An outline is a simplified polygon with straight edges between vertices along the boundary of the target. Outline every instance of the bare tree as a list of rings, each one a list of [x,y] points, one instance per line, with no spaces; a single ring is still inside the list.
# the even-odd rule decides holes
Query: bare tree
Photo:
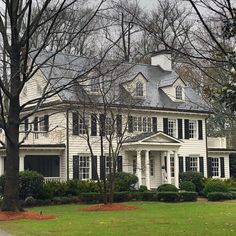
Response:
[[[86,18],[81,17],[81,25],[72,32],[70,32],[70,37],[62,44],[58,43],[52,52],[48,54],[44,54],[44,50],[51,40],[47,40],[52,36],[59,35],[64,36],[67,32],[62,32],[54,27],[68,9],[80,1],[76,0],[66,1],[59,1],[56,3],[50,0],[44,1],[45,2],[28,0],[26,1],[19,0],[15,1],[4,1],[4,10],[0,17],[0,31],[2,39],[2,49],[1,66],[2,76],[0,80],[0,91],[1,95],[0,104],[0,124],[5,133],[6,139],[5,148],[6,146],[6,165],[5,184],[2,208],[3,211],[18,211],[21,209],[19,203],[18,173],[19,171],[19,149],[21,141],[19,139],[19,127],[26,119],[37,111],[46,100],[73,84],[77,79],[83,76],[95,67],[104,58],[106,53],[104,53],[103,57],[91,66],[87,65],[84,69],[82,74],[81,71],[71,72],[70,76],[64,78],[64,83],[58,83],[62,79],[54,75],[52,79],[50,78],[44,87],[41,96],[33,99],[22,104],[20,95],[26,83],[33,79],[39,69],[47,64],[54,65],[58,53],[66,49],[75,38],[84,33],[97,14],[101,11],[104,1],[100,1],[89,14],[85,14]],[[36,50],[32,48],[32,40],[37,33],[42,30],[44,34],[43,40],[39,40]],[[34,104],[34,109],[26,115],[21,115],[22,111],[28,106]]]

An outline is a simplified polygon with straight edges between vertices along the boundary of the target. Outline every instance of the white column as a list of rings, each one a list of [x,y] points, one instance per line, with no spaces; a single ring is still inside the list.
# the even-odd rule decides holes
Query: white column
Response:
[[[139,149],[137,152],[137,167],[136,171],[138,179],[138,186],[142,185],[142,178],[141,163],[141,152]]]
[[[179,187],[179,162],[177,152],[176,150],[174,153],[174,171],[175,181],[175,185],[178,189]]]
[[[24,171],[24,156],[20,156],[19,161],[19,171]]]
[[[4,174],[4,157],[0,157],[0,176]]]
[[[150,161],[149,154],[149,150],[146,150],[145,153],[145,170],[146,186],[149,190],[150,188]]]
[[[170,151],[167,151],[167,183],[171,184],[171,173],[170,158]]]

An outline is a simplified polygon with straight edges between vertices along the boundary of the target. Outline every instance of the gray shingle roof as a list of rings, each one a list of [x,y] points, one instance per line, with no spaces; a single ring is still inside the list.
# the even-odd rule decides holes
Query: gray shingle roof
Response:
[[[129,92],[121,85],[125,82],[131,81],[137,74],[141,72],[147,80],[147,95],[145,99],[141,100],[137,103],[137,106],[161,109],[188,110],[202,112],[209,112],[210,109],[200,96],[191,88],[187,86],[185,88],[185,101],[181,102],[174,102],[168,95],[164,93],[161,87],[171,85],[178,77],[175,71],[170,72],[162,70],[159,66],[155,66],[143,64],[138,64],[126,63],[116,66],[110,62],[105,62],[106,64],[104,68],[114,67],[114,70],[110,72],[112,78],[115,72],[118,79],[111,90],[110,94],[120,94],[120,98],[119,103],[125,104],[128,96],[132,99],[132,96],[129,96]],[[78,77],[93,67],[97,60],[93,59],[89,59],[84,57],[74,56],[62,53],[57,54],[54,58],[45,63],[43,63],[45,59],[53,53],[43,51],[37,58],[36,64],[43,64],[41,69],[46,78],[50,78],[50,82],[55,86],[59,86],[66,83],[74,78]],[[70,101],[78,101],[78,96],[82,96],[82,89],[79,85],[77,86],[73,85],[73,86],[63,91],[59,94],[63,100]],[[95,101],[103,101],[98,96],[94,96]]]

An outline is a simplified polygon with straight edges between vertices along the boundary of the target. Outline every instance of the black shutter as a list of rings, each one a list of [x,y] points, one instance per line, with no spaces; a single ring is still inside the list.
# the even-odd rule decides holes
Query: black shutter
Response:
[[[26,118],[24,123],[25,127],[25,131],[26,133],[29,129],[29,122],[28,118]]]
[[[203,138],[203,129],[202,120],[198,120],[198,136],[199,140],[202,140]]]
[[[185,139],[189,139],[189,120],[187,119],[184,120],[185,130]]]
[[[190,171],[190,157],[185,157],[185,161],[186,171]]]
[[[49,129],[49,117],[50,116],[46,115],[44,117],[44,123],[45,131],[47,131],[48,133]]]
[[[99,120],[100,126],[100,134],[101,136],[105,136],[105,115],[104,114],[100,114]]]
[[[38,131],[38,117],[35,117],[34,120],[34,131]]]
[[[207,168],[208,178],[211,178],[212,176],[212,159],[213,158],[209,157],[207,159]]]
[[[152,117],[152,120],[153,132],[157,132],[157,117]]]
[[[182,123],[182,119],[178,119],[178,137],[179,139],[183,139],[183,129],[182,126],[183,128]]]
[[[225,176],[225,168],[224,161],[224,157],[220,157],[220,162],[221,174],[221,178],[224,178]]]
[[[102,179],[102,181],[105,177],[105,157],[104,156],[100,156],[100,179]]]
[[[97,156],[92,156],[92,162],[91,160],[92,168],[92,178],[93,180],[97,180],[98,179],[97,168]]]
[[[122,115],[117,115],[116,119],[117,127],[117,135],[120,136],[122,135]]]
[[[131,133],[133,132],[133,117],[132,116],[128,116],[128,132]]]
[[[183,173],[183,156],[179,156],[179,173]]]
[[[199,168],[200,172],[204,175],[204,164],[203,157],[199,157]]]
[[[92,114],[91,117],[91,136],[97,136],[97,121],[96,114]]]
[[[166,172],[167,170],[167,157],[165,156],[164,158],[165,170]]]
[[[78,117],[78,113],[74,112],[72,114],[72,127],[73,125],[72,129],[73,135],[79,135],[79,128],[78,124],[79,118]]]
[[[73,156],[73,179],[79,179],[79,156]]]
[[[163,118],[163,132],[166,134],[168,134],[168,118]]]
[[[122,172],[123,170],[123,161],[122,156],[118,156],[117,161],[117,170],[118,172]]]

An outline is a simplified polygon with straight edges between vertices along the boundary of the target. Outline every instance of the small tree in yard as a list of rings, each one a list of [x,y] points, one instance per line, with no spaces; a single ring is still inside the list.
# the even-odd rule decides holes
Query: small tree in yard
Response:
[[[19,188],[18,184],[19,166],[19,148],[22,141],[19,138],[19,125],[36,112],[45,100],[53,96],[74,83],[79,78],[83,76],[95,67],[99,62],[99,60],[93,68],[83,68],[83,72],[74,73],[66,83],[51,87],[53,80],[50,78],[43,89],[41,96],[32,100],[22,103],[20,95],[27,82],[30,81],[41,67],[48,63],[52,65],[58,53],[64,51],[74,39],[77,39],[80,35],[85,33],[90,23],[94,22],[96,16],[101,9],[104,1],[102,0],[87,14],[81,16],[81,20],[76,20],[83,23],[78,27],[70,27],[70,21],[65,22],[67,25],[66,30],[60,32],[60,28],[55,27],[67,9],[71,8],[75,4],[82,4],[83,1],[74,0],[68,1],[64,0],[55,2],[51,0],[42,1],[22,0],[13,0],[9,1],[3,1],[3,10],[0,17],[0,32],[2,41],[1,48],[1,56],[0,101],[0,127],[4,130],[6,138],[4,145],[6,149],[6,171],[5,175],[6,181],[1,209],[4,211],[17,211],[21,210],[19,203]],[[54,38],[58,39],[55,44],[51,53],[36,65],[34,64],[43,53],[43,50],[47,49],[47,45],[51,43]],[[34,109],[26,115],[21,115],[27,105],[34,105]],[[32,49],[33,41],[40,32],[43,32],[37,43],[37,48]],[[59,39],[63,38],[64,34],[68,34],[67,40],[61,43]],[[61,79],[54,77],[54,81]]]

